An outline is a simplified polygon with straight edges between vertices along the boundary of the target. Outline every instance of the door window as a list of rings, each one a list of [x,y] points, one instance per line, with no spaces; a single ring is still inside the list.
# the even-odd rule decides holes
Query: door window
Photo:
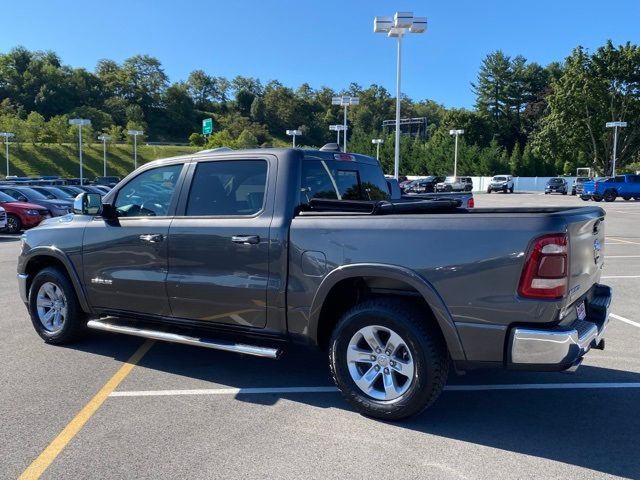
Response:
[[[237,160],[235,161],[222,161],[200,162],[196,167],[187,203],[186,216],[251,216],[262,210],[264,202],[267,176],[267,162],[263,160]]]
[[[118,192],[115,204],[117,215],[121,217],[162,216],[167,216],[171,202],[175,192],[176,183],[183,165],[170,165],[144,171],[124,185]]]

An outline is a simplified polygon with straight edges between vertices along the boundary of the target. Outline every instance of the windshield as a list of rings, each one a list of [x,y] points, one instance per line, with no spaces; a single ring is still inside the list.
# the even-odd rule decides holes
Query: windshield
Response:
[[[26,196],[30,197],[34,200],[45,200],[49,199],[46,196],[39,192],[30,188],[22,188],[18,191]]]
[[[499,182],[507,181],[507,178],[503,176],[497,176],[492,179],[495,181],[501,181]]]
[[[390,198],[386,181],[379,166],[347,161],[317,160],[305,160],[303,163],[301,181],[301,203],[307,203],[313,198],[344,200],[386,200]]]
[[[550,185],[551,184],[562,184],[563,182],[563,180],[559,178],[553,178],[549,180]]]
[[[47,190],[56,197],[54,198],[65,199],[69,199],[74,198],[72,195],[58,188],[52,187],[51,187]]]
[[[34,187],[33,190],[43,195],[44,195],[45,198],[50,199],[57,199],[56,195],[52,192],[46,189],[39,187]]]
[[[6,193],[0,192],[0,201],[1,203],[16,202],[17,200]]]

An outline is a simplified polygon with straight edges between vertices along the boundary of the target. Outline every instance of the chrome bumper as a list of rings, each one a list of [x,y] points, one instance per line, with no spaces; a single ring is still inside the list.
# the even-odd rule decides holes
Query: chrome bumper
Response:
[[[557,327],[550,329],[539,329],[527,327],[517,327],[512,330],[510,346],[510,363],[514,366],[520,365],[525,366],[556,367],[560,369],[568,368],[581,359],[592,347],[603,347],[602,341],[609,322],[609,310],[611,299],[611,289],[603,285],[597,285],[592,299],[587,305],[587,318],[583,320],[577,320],[568,327]]]
[[[17,274],[19,293],[22,300],[25,304],[28,303],[28,296],[27,285],[28,275],[26,274]]]

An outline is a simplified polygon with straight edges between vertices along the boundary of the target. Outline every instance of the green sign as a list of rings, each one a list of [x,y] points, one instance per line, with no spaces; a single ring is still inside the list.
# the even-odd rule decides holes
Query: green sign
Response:
[[[202,134],[204,135],[208,135],[212,134],[213,130],[213,119],[211,118],[207,118],[202,120]]]

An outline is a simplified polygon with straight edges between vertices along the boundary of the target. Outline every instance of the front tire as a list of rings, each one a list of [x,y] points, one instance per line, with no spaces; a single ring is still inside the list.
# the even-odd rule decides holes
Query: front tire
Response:
[[[449,358],[443,337],[436,323],[425,315],[423,311],[404,301],[382,298],[361,303],[352,308],[343,315],[332,335],[329,350],[330,368],[334,380],[346,400],[358,411],[367,416],[385,420],[398,420],[418,414],[435,402],[444,387],[448,375]]]
[[[33,325],[36,331],[47,343],[59,345],[73,342],[81,338],[86,332],[86,324],[87,318],[79,303],[74,289],[67,275],[59,269],[54,267],[47,267],[36,274],[32,282],[29,295],[29,311]]]
[[[598,202],[602,201],[603,197],[594,195],[593,197],[592,195],[592,200],[596,202]]]
[[[616,194],[616,193],[610,190],[610,191],[605,192],[604,197],[604,201],[607,202],[611,202],[615,201],[617,195]]]

